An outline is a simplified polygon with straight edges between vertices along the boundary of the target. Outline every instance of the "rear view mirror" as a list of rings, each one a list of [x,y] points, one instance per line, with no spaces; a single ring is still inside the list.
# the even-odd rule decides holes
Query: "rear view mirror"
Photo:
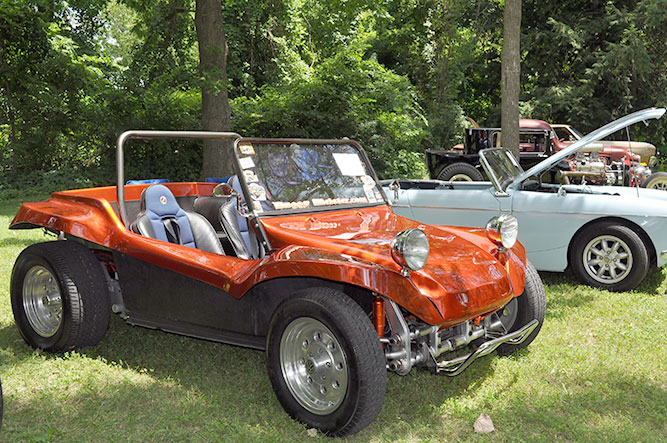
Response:
[[[227,183],[219,183],[213,190],[212,195],[219,197],[235,197],[239,194],[232,188],[232,186]]]

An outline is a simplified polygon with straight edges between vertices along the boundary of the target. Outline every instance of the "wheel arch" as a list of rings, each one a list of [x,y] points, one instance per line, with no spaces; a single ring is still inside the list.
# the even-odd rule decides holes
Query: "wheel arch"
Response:
[[[342,293],[351,299],[365,311],[369,316],[372,312],[372,303],[374,298],[373,291],[368,289],[351,283],[326,279],[317,277],[303,276],[281,276],[260,282],[251,289],[246,296],[250,296],[257,295],[266,296],[270,294],[280,294],[277,298],[283,300],[293,294],[301,290],[309,288],[324,287],[334,289]],[[268,321],[279,305],[277,302],[268,313]]]
[[[627,219],[620,217],[602,217],[590,221],[580,227],[573,235],[568,245],[567,255],[568,267],[571,266],[570,259],[572,247],[579,235],[587,228],[598,223],[611,222],[630,228],[639,236],[647,250],[649,257],[649,262],[651,266],[655,266],[657,261],[656,248],[646,231],[637,224]]]

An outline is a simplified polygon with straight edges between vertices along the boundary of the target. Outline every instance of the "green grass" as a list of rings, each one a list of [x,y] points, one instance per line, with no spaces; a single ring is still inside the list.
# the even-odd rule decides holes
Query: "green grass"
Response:
[[[577,285],[569,274],[542,274],[547,290],[548,309],[546,322],[536,341],[519,355],[508,358],[492,356],[479,360],[456,379],[415,371],[404,377],[389,374],[386,400],[380,415],[367,429],[347,440],[354,441],[554,441],[667,441],[667,272],[653,271],[638,292],[611,293]],[[306,429],[286,416],[274,395],[266,374],[264,353],[126,325],[115,316],[104,340],[96,347],[62,355],[37,354],[23,342],[14,325],[9,298],[9,280],[15,257],[29,244],[46,239],[41,231],[10,231],[6,229],[20,201],[0,202],[0,369],[5,397],[5,415],[0,441],[311,441],[325,437],[307,437]],[[497,431],[488,435],[473,434],[473,423],[482,411],[492,418]]]

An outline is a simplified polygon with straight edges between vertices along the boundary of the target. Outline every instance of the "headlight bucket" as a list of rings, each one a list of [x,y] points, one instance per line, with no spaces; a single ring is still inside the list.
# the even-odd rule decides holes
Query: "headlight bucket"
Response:
[[[415,271],[421,269],[425,266],[429,253],[429,242],[427,236],[422,230],[413,228],[405,230],[396,235],[392,243],[392,258],[404,269],[408,268]]]
[[[509,248],[513,247],[517,240],[518,236],[518,222],[516,218],[509,214],[503,214],[493,218],[486,224],[486,234],[489,239],[496,244],[505,248]]]

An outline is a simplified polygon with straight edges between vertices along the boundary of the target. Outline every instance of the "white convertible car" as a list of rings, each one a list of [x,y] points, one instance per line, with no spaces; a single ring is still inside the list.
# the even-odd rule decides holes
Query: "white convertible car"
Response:
[[[395,180],[387,183],[387,194],[397,214],[422,222],[432,224],[484,227],[490,218],[501,213],[514,215],[505,219],[511,224],[515,217],[519,224],[519,239],[525,246],[529,259],[538,270],[560,272],[570,266],[577,278],[586,284],[616,291],[632,290],[644,279],[650,266],[663,266],[667,261],[667,192],[649,189],[606,186],[543,184],[540,177],[560,161],[572,155],[588,144],[635,123],[660,118],[666,110],[653,108],[634,113],[606,125],[524,172],[509,151],[503,148],[488,149],[481,152],[481,162],[492,182],[459,182]]]

